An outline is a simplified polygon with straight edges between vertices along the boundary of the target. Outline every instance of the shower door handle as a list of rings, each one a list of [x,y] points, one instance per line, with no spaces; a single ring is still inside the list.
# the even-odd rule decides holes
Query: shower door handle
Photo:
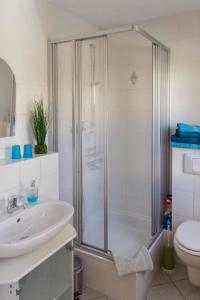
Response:
[[[16,289],[16,294],[17,296],[21,295],[21,294],[23,290],[22,286],[21,288]]]

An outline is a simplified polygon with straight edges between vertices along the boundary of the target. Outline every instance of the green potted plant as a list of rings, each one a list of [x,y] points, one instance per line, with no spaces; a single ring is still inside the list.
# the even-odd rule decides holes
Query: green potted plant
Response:
[[[37,143],[34,148],[35,154],[46,154],[47,152],[47,147],[46,143],[45,143],[49,125],[49,121],[48,114],[44,107],[43,100],[44,99],[42,99],[38,101],[34,101],[34,106],[31,115],[31,121],[34,135]]]

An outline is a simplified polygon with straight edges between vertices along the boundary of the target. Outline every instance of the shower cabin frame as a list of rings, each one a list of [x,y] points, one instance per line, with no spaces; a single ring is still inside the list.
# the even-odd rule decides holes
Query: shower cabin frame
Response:
[[[152,43],[153,82],[152,107],[153,105],[152,138],[152,186],[151,217],[152,223],[151,228],[152,238],[148,246],[150,246],[161,232],[161,194],[160,173],[161,167],[160,154],[160,91],[161,69],[161,52],[163,48],[168,53],[168,64],[167,69],[169,73],[170,49],[136,25],[134,25],[105,31],[101,31],[94,34],[82,35],[64,39],[48,40],[48,71],[49,113],[51,121],[49,132],[49,149],[53,151],[58,151],[57,126],[57,84],[56,61],[56,45],[60,43],[73,42],[73,69],[72,73],[73,81],[73,102],[72,106],[73,114],[72,120],[73,142],[73,204],[75,208],[74,222],[77,232],[76,246],[81,249],[102,257],[111,258],[111,253],[108,247],[108,209],[107,186],[107,151],[105,151],[104,176],[104,249],[99,249],[83,243],[83,225],[82,215],[83,210],[82,203],[83,198],[82,191],[82,184],[81,133],[81,123],[80,119],[81,113],[81,97],[79,67],[76,60],[80,60],[80,50],[79,43],[84,40],[105,37],[110,34],[134,31],[141,35]],[[167,117],[169,125],[169,74],[167,84],[168,88],[167,103]],[[169,163],[166,170],[168,180],[167,185],[168,193],[170,184],[169,179]],[[167,150],[167,156],[168,162],[170,156],[169,145],[168,141]],[[107,69],[104,73],[107,74]],[[105,139],[105,145],[107,144]]]

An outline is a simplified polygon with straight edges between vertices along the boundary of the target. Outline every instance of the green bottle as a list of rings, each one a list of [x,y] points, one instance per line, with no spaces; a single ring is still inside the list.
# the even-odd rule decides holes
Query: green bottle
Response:
[[[163,260],[163,264],[162,264],[164,269],[169,270],[173,270],[175,265],[174,260],[174,251],[172,239],[171,235],[172,235],[171,231],[170,230],[170,225],[168,225],[168,228],[166,232],[166,237],[164,247]]]

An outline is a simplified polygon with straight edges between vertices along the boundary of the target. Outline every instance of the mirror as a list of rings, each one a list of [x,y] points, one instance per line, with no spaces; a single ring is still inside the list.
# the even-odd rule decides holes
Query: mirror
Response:
[[[16,96],[16,84],[14,75],[11,69],[8,65],[4,60],[0,58],[0,137],[4,137],[13,136],[15,133],[15,116]]]

